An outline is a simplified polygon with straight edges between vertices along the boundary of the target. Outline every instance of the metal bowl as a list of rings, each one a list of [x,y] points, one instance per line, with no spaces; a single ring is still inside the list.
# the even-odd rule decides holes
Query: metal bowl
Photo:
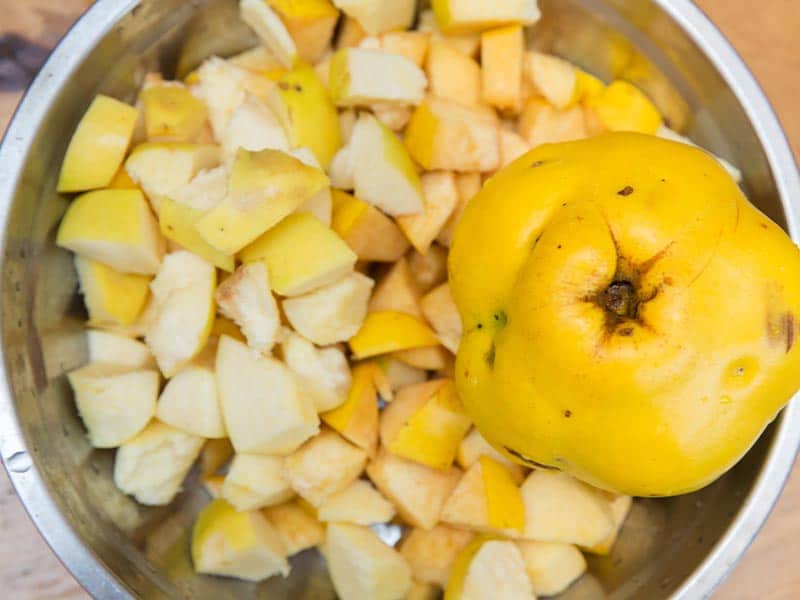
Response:
[[[83,363],[86,355],[81,326],[83,315],[70,255],[54,246],[54,233],[69,199],[55,193],[56,178],[68,139],[91,98],[100,91],[131,101],[145,72],[155,69],[181,76],[210,54],[228,55],[253,44],[252,34],[238,21],[234,0],[99,0],[65,37],[35,80],[12,122],[0,152],[0,217],[3,223],[2,316],[4,383],[0,397],[1,454],[18,493],[48,543],[81,583],[96,597],[327,599],[335,596],[320,559],[308,552],[294,559],[292,576],[257,585],[193,575],[186,541],[196,509],[205,502],[204,493],[191,483],[170,508],[144,508],[116,490],[110,476],[113,453],[93,450],[87,442],[63,374]],[[788,144],[764,95],[728,42],[689,0],[541,0],[544,17],[531,34],[529,43],[569,58],[604,77],[618,76],[634,81],[654,98],[673,127],[685,130],[701,144],[743,167],[747,195],[767,214],[786,227],[795,240],[800,239],[800,213],[792,200],[800,198],[800,181]],[[765,520],[788,475],[800,440],[800,404],[787,408],[735,470],[699,493],[665,500],[637,500],[611,557],[590,559],[590,573],[564,593],[563,598],[706,598],[737,562]]]

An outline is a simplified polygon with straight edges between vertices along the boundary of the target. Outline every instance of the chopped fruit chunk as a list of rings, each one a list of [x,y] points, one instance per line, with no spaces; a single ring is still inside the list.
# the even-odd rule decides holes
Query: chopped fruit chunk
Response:
[[[62,193],[85,191],[105,187],[110,183],[120,166],[133,134],[137,118],[137,110],[129,105],[104,95],[98,95],[92,102],[76,128],[66,152],[62,165],[57,186],[58,191]]]
[[[367,457],[365,452],[345,440],[337,432],[326,430],[311,439],[294,453],[286,458],[285,467],[286,476],[292,488],[303,498],[316,507],[320,507],[332,494],[342,491],[355,481],[363,472]]]
[[[276,574],[288,575],[290,567],[286,559],[286,550],[276,529],[259,511],[238,512],[224,500],[215,500],[204,508],[199,515],[192,532],[191,554],[195,570],[199,573],[230,576],[251,581],[260,581]]]
[[[393,311],[382,311],[368,314],[360,330],[349,342],[350,347],[356,358],[361,359],[406,349],[433,346],[438,345],[438,341],[432,330],[419,320],[407,314]]]

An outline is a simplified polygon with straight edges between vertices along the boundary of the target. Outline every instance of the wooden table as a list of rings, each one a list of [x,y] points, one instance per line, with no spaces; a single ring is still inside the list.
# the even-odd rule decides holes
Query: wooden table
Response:
[[[800,89],[800,13],[795,0],[762,0],[756,4],[750,0],[697,0],[698,4],[706,11],[732,41],[760,80],[774,104],[792,141],[796,155],[800,157],[800,108],[796,102]],[[760,535],[736,570],[714,597],[719,600],[794,600],[800,596],[800,467],[800,461],[774,512]],[[0,470],[0,588],[3,597],[15,600],[75,600],[88,597],[54,557],[29,520],[10,486],[4,471]],[[0,0],[0,36],[11,31],[21,33],[45,47],[51,47],[91,0],[24,0]],[[0,131],[4,130],[20,94],[3,90],[3,70],[0,70]],[[0,44],[0,62],[4,59]]]

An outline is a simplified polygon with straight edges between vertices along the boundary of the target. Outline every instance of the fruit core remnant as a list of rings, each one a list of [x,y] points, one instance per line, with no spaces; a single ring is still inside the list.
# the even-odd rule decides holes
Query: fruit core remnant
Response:
[[[599,301],[603,308],[617,317],[621,319],[635,319],[637,314],[638,304],[639,304],[638,295],[632,283],[628,281],[614,281],[600,294]]]

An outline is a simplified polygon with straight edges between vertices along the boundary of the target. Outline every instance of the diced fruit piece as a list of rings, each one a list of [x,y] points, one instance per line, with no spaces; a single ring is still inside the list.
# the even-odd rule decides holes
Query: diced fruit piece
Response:
[[[400,55],[410,59],[418,66],[422,67],[424,65],[429,46],[429,34],[424,32],[414,31],[391,31],[380,36],[380,46],[383,51]]]
[[[355,195],[390,215],[412,214],[420,212],[423,207],[423,197],[420,179],[408,153],[397,135],[371,115],[363,114],[355,126],[350,144],[354,169]]]
[[[459,200],[453,212],[437,238],[437,241],[444,246],[449,247],[452,240],[453,233],[457,224],[460,219],[467,204],[480,190],[482,186],[482,181],[479,173],[464,173],[462,174],[456,174],[456,184],[459,194]]]
[[[459,313],[451,294],[449,283],[444,283],[432,290],[421,299],[420,304],[423,313],[426,319],[433,327],[443,345],[449,350],[455,354],[458,348],[462,334],[462,325]]]
[[[477,462],[481,456],[487,456],[504,465],[511,475],[514,482],[518,485],[524,481],[527,470],[520,465],[509,460],[490,445],[483,437],[477,429],[473,429],[462,441],[457,451],[456,460],[462,468],[467,469]]]
[[[330,187],[326,186],[294,210],[295,213],[307,212],[313,216],[324,225],[329,227],[331,225],[332,213],[332,204],[331,191]],[[299,147],[289,151],[289,154],[300,160],[307,165],[322,170],[318,160],[310,149],[305,147]]]
[[[315,63],[321,58],[330,44],[334,30],[339,18],[339,11],[333,6],[329,0],[307,0],[303,2],[297,2],[293,0],[268,0],[269,5],[279,16],[295,44],[299,58],[310,63]]]
[[[318,515],[321,522],[339,522],[352,523],[360,525],[369,525],[389,522],[395,515],[394,507],[369,483],[363,480],[356,480],[346,488],[327,497],[319,507]]]
[[[321,415],[322,420],[329,426],[337,431],[345,438],[366,452],[369,456],[373,456],[376,449],[378,437],[378,413],[377,394],[374,371],[377,367],[373,362],[355,364],[352,373],[352,382],[345,402],[335,409]]]
[[[337,40],[336,47],[337,49],[354,47],[358,47],[361,42],[367,37],[367,34],[357,20],[350,17],[346,16],[342,23],[342,25]]]
[[[143,308],[137,318],[130,325],[125,325],[110,323],[87,323],[88,326],[96,326],[104,330],[131,338],[141,338],[145,335],[146,331],[156,316],[156,306],[151,294],[146,300]]]
[[[445,504],[441,514],[441,520],[452,525],[477,531],[502,534],[507,537],[519,537],[525,526],[525,510],[520,491],[508,470],[504,466],[488,456],[482,456],[467,471]]]
[[[439,469],[446,469],[451,466],[460,443],[471,424],[457,396],[454,383],[449,380],[438,380],[419,384],[401,389],[395,398],[382,414],[380,431],[382,444],[391,452],[408,459]]]
[[[137,184],[129,176],[123,165],[117,171],[113,178],[109,183],[107,187],[109,189],[139,189]]]
[[[79,123],[71,139],[62,164],[57,187],[58,191],[62,193],[83,191],[105,187],[111,181],[121,164],[131,139],[137,119],[137,110],[129,105],[104,95],[98,95],[94,99]]]
[[[424,370],[411,367],[400,361],[391,357],[383,357],[377,361],[379,368],[383,371],[385,379],[392,393],[385,397],[382,390],[379,389],[384,400],[392,400],[395,392],[405,386],[412,385],[426,381],[427,375]]]
[[[217,473],[234,455],[234,449],[228,438],[221,438],[207,440],[201,452],[200,459],[200,473],[201,477],[206,478]]]
[[[146,136],[149,141],[162,141],[195,142],[206,124],[207,116],[207,110],[203,102],[191,94],[185,87],[157,85],[149,87],[143,90],[140,97],[144,114]]]
[[[334,283],[302,296],[286,299],[282,304],[285,315],[294,329],[315,344],[322,346],[349,340],[360,330],[366,315],[369,296],[374,284],[373,280],[356,271]]]
[[[574,104],[578,98],[577,81],[577,69],[569,62],[556,56],[535,52],[527,52],[525,56],[525,71],[527,76],[537,92],[542,96],[553,106],[558,109],[565,109]]]
[[[124,368],[110,366],[101,364],[95,365],[91,364],[67,374],[73,390],[78,411],[87,429],[90,443],[97,448],[111,448],[116,447],[131,439],[145,427],[155,413],[159,382],[159,374],[153,370],[143,370],[128,371]]]
[[[400,554],[392,548],[384,544],[376,534],[366,527],[344,523],[332,523],[327,527],[326,542],[326,557],[335,589],[341,600],[396,600],[403,597],[411,586],[410,568]]]
[[[509,129],[501,128],[500,133],[500,145],[501,169],[509,165],[529,151],[531,147],[527,140],[514,131]]]
[[[316,218],[322,224],[329,227],[332,221],[332,197],[330,188],[325,188],[310,198],[295,210],[296,213],[306,212]]]
[[[149,295],[150,276],[121,273],[100,262],[76,255],[74,260],[79,279],[80,287],[89,316],[89,324],[98,327],[128,326],[135,322],[141,313]]]
[[[411,567],[413,577],[416,581],[437,585],[443,588],[447,586],[450,574],[458,554],[474,537],[474,533],[440,524],[429,530],[416,528],[401,542],[400,551]]]
[[[394,311],[382,311],[368,314],[360,330],[349,342],[350,347],[356,359],[361,359],[406,349],[433,346],[438,345],[438,341],[434,333],[421,321],[407,314]]]
[[[278,294],[291,297],[301,295],[340,280],[353,270],[357,257],[337,234],[308,213],[291,214],[242,251],[241,257],[244,262],[263,261],[269,272],[269,279],[272,289]]]
[[[306,443],[294,453],[286,458],[285,472],[291,486],[300,496],[317,508],[330,496],[346,488],[359,477],[364,469],[367,457],[364,451],[351,444],[334,431],[325,430]]]
[[[420,304],[420,295],[406,259],[401,257],[380,280],[370,300],[369,307],[369,312],[394,311],[404,313],[419,319],[424,318]]]
[[[645,94],[633,85],[624,81],[618,80],[613,82],[598,95],[586,101],[588,107],[593,110],[607,130],[614,131],[631,131],[649,134],[656,134],[663,122],[662,118],[657,108]]]
[[[399,260],[409,247],[408,241],[396,224],[388,217],[372,206],[345,192],[333,190],[333,209],[332,228],[345,241],[361,260],[381,262],[393,262]]]
[[[212,169],[219,164],[221,156],[219,148],[213,145],[172,142],[150,142],[136,146],[126,161],[125,168],[131,178],[141,187],[155,210],[159,210],[161,201],[168,197],[174,198],[174,194],[178,189],[187,184],[203,169]]]
[[[448,382],[443,379],[437,379],[430,381],[424,381],[417,384],[406,386],[397,391],[397,395],[390,406],[386,407],[381,414],[381,424],[380,428],[381,444],[388,449],[389,444],[406,425],[411,418]]]
[[[324,528],[315,517],[299,505],[296,501],[265,508],[262,512],[276,530],[289,557],[295,554],[318,545],[323,541],[325,533]]]
[[[524,46],[524,35],[521,25],[513,25],[483,32],[481,39],[482,101],[501,110],[513,110],[522,104],[522,85]]]
[[[294,493],[284,473],[284,459],[280,457],[251,454],[237,454],[232,462],[221,490],[221,497],[230,503],[237,511],[246,511],[282,503],[292,498]]]
[[[269,108],[253,96],[247,96],[244,101],[233,113],[228,123],[222,138],[222,153],[228,163],[234,159],[239,148],[254,152],[269,149],[288,151],[290,148],[286,133],[283,126]]]
[[[447,370],[449,361],[452,360],[452,355],[442,347],[437,345],[433,347],[420,348],[416,348],[394,352],[393,356],[407,365],[413,367],[420,369],[434,371],[443,371]]]
[[[536,600],[525,569],[525,565],[519,550],[514,542],[488,539],[479,537],[465,547],[457,558],[445,592],[445,600],[475,600],[494,597],[506,600]]]
[[[404,106],[378,103],[370,106],[373,113],[378,120],[392,131],[399,132],[403,130],[410,120],[412,113],[412,109],[408,106]]]
[[[213,297],[216,284],[216,272],[214,267],[190,252],[180,251],[166,256],[156,277],[151,284],[151,289],[157,308],[156,316],[146,331],[145,341],[157,360],[159,367],[166,377],[170,377],[186,364],[203,349],[210,333],[214,318],[214,304]]]
[[[113,367],[126,368],[133,370],[146,369],[155,369],[156,365],[153,356],[142,342],[131,338],[104,331],[89,329],[86,333],[89,363],[109,365]]]
[[[520,489],[525,506],[525,527],[524,538],[529,540],[567,543],[590,547],[600,543],[607,538],[614,528],[614,520],[609,503],[604,493],[564,473],[535,470],[528,477]]]
[[[288,454],[318,432],[319,424],[312,401],[303,394],[294,375],[285,365],[271,358],[258,356],[245,345],[226,336],[221,336],[219,343],[216,362],[217,383],[228,433],[237,452],[261,454]]]
[[[376,486],[394,505],[400,517],[414,527],[429,529],[438,524],[443,504],[461,479],[461,471],[455,467],[448,470],[432,469],[418,463],[401,458],[383,449],[367,466],[367,474]]]
[[[422,105],[417,108],[406,130],[405,143],[412,158],[426,170],[449,170],[463,172],[477,171],[484,172],[496,170],[500,165],[499,144],[499,126],[496,118],[484,111],[463,106],[455,102],[433,97],[429,97]]]
[[[474,58],[478,57],[481,41],[480,32],[475,32],[455,34],[450,32],[443,34],[440,29],[437,22],[433,9],[426,9],[421,12],[419,18],[418,31],[425,33],[429,33],[432,41],[436,40],[444,42],[465,55]]]
[[[346,399],[351,383],[351,375],[346,356],[338,347],[317,348],[302,336],[292,332],[281,344],[283,357],[288,367],[301,378],[303,389],[311,398],[318,412],[329,411],[343,404]]]
[[[420,254],[425,254],[442,229],[458,203],[458,193],[455,183],[455,178],[452,172],[444,171],[424,174],[421,178],[423,193],[423,211],[418,214],[397,216],[397,223]]]
[[[214,168],[201,170],[188,181],[171,191],[169,198],[164,198],[161,203],[170,200],[196,210],[201,214],[217,206],[226,197],[228,186],[228,176],[225,166],[219,166]],[[163,222],[162,210],[159,206],[159,216]]]
[[[343,190],[352,190],[355,185],[354,179],[355,173],[355,167],[353,163],[352,150],[349,145],[341,148],[333,158],[329,170],[329,175],[332,188]]]
[[[235,65],[231,62],[212,56],[202,63],[196,71],[197,82],[193,87],[193,92],[205,102],[208,110],[209,120],[212,126],[214,138],[219,141],[223,139],[223,135],[234,112],[242,103],[246,97],[245,79],[247,74],[246,70]]]
[[[629,512],[632,505],[632,498],[629,496],[619,495],[609,502],[614,522],[614,530],[601,542],[591,547],[583,548],[584,551],[594,554],[605,555],[609,555],[616,541],[623,524]]]
[[[415,0],[392,0],[388,2],[384,0],[333,0],[334,4],[347,15],[358,22],[365,32],[371,35],[377,35],[385,32],[408,29],[413,23],[416,5]]]
[[[219,310],[239,326],[247,339],[248,345],[262,353],[268,353],[275,342],[280,320],[277,304],[270,290],[270,283],[266,266],[261,261],[241,266],[219,286],[215,294],[215,299]]]
[[[284,75],[272,89],[267,98],[268,104],[282,124],[292,147],[307,147],[312,151],[322,168],[327,169],[333,157],[341,146],[341,136],[337,112],[327,90],[312,67],[300,65]]]
[[[264,44],[280,61],[285,68],[292,68],[298,57],[298,52],[295,42],[286,26],[277,13],[270,6],[271,2],[264,0],[240,0],[240,13],[243,21],[252,28]]]
[[[299,160],[281,151],[269,150],[254,153],[240,148],[232,166],[228,194],[224,201],[203,216],[196,224],[196,229],[209,244],[226,254],[233,254],[251,243],[314,195],[327,186],[327,178],[320,170],[306,165]]]
[[[213,368],[200,364],[191,364],[178,371],[168,382],[160,396],[156,412],[156,416],[160,421],[189,433],[206,438],[221,438],[227,435],[221,411]]]
[[[545,596],[557,595],[565,590],[586,571],[587,567],[586,561],[580,551],[574,545],[546,542],[517,541],[517,545],[521,553],[527,573],[535,594]]]
[[[572,66],[576,69],[576,97],[577,101],[584,101],[598,96],[604,92],[606,86],[604,82],[597,77],[577,67]]]
[[[432,94],[444,99],[475,107],[481,100],[481,68],[475,60],[459,51],[442,41],[435,41],[430,44],[426,65],[426,72]]]
[[[224,500],[215,500],[205,507],[199,515],[192,532],[191,553],[195,571],[199,573],[229,576],[250,581],[261,581],[275,574],[288,575],[290,568],[286,558],[286,552],[278,532],[260,511],[238,512]]]
[[[337,51],[333,56],[330,68],[330,88],[333,101],[339,107],[363,106],[378,103],[408,105],[416,105],[422,102],[427,84],[427,80],[422,70],[408,58],[393,53],[363,48],[346,48]]]
[[[231,272],[234,268],[234,260],[232,255],[224,254],[206,242],[196,230],[195,225],[202,217],[204,212],[181,203],[174,201],[169,198],[163,198],[160,203],[159,210],[159,219],[161,231],[166,238],[176,243],[219,268]]]
[[[445,33],[453,33],[477,31],[508,24],[532,25],[538,21],[541,15],[536,0],[497,0],[491,3],[477,1],[451,0],[434,0],[432,3],[439,28]]]
[[[155,420],[134,437],[119,447],[115,456],[114,473],[114,481],[117,487],[125,493],[134,496],[139,503],[147,505],[164,505],[169,504],[181,488],[182,483],[200,452],[204,442],[203,438],[192,435]]]
[[[588,136],[582,108],[577,106],[563,110],[558,110],[539,97],[533,97],[526,105],[519,119],[519,132],[532,147],[547,143],[555,143],[571,141],[582,139]]]
[[[56,239],[57,244],[85,258],[100,262],[119,272],[147,275],[157,273],[164,251],[164,240],[158,230],[158,226],[142,193],[137,190],[101,190],[86,193],[73,200],[61,222]]]

